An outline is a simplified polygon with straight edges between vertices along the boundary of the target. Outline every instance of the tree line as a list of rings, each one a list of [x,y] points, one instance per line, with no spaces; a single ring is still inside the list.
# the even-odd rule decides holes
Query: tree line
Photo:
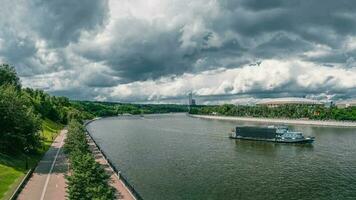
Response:
[[[252,106],[237,105],[225,104],[226,105],[210,106],[198,106],[191,108],[189,113],[193,114],[212,115],[239,116],[237,117],[253,117],[276,118],[282,118],[299,119],[301,118],[317,120],[341,120],[356,121],[356,107],[338,108],[334,106],[326,107],[323,105],[295,105],[293,104],[281,105],[277,107],[270,107],[262,105]]]
[[[76,120],[72,120],[68,126],[68,131],[64,146],[65,152],[68,156],[70,163],[71,175],[67,177],[68,183],[68,198],[74,200],[90,200],[94,199],[99,200],[106,200],[115,199],[115,190],[108,184],[109,176],[100,164],[96,162],[91,152],[90,152],[86,137],[84,125]]]
[[[162,104],[132,104],[126,103],[106,102],[102,102],[80,101],[72,101],[72,106],[79,110],[85,111],[95,116],[100,117],[111,116],[115,116],[125,114],[130,114],[134,115],[143,114],[164,113],[177,112],[187,112],[188,110],[186,105]]]

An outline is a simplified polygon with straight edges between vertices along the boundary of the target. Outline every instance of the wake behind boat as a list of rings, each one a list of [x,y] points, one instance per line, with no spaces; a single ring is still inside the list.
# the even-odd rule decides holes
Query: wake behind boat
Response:
[[[305,137],[302,132],[294,131],[289,130],[289,128],[285,126],[269,126],[265,127],[251,126],[237,126],[233,132],[231,133],[230,138],[235,139],[253,140],[264,141],[283,143],[311,143],[313,142],[315,138],[313,137]]]

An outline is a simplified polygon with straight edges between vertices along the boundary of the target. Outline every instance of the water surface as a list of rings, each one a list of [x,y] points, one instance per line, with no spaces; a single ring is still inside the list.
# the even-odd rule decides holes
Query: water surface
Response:
[[[154,200],[205,199],[203,200],[239,199],[356,199],[356,130],[352,128],[338,128],[307,126],[291,126],[292,129],[302,131],[307,135],[315,136],[317,141],[312,145],[279,144],[262,142],[232,140],[227,137],[227,133],[238,124],[252,124],[234,122],[191,118],[183,114],[167,114],[165,115],[150,115],[143,117],[119,117],[102,119],[89,124],[88,128],[94,138],[110,159],[129,179],[145,200]]]

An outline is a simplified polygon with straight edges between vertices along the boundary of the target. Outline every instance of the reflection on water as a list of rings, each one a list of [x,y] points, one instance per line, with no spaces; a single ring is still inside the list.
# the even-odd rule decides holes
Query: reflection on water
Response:
[[[306,135],[316,136],[316,142],[312,145],[290,144],[283,144],[266,142],[231,140],[227,136],[231,129],[239,123],[233,122],[190,118],[183,114],[172,114],[168,115],[151,115],[143,117],[128,117],[108,118],[91,123],[88,127],[94,137],[110,158],[125,174],[135,186],[145,199],[240,199],[356,199],[356,129],[303,126],[290,126],[291,129],[302,131]]]
[[[311,144],[286,144],[282,143],[264,142],[259,141],[241,140],[234,140],[236,145],[236,146],[235,150],[238,151],[247,149],[251,149],[256,153],[261,152],[264,154],[273,156],[271,155],[277,154],[278,156],[278,152],[288,151],[289,154],[297,154],[300,152],[312,152],[315,145]]]

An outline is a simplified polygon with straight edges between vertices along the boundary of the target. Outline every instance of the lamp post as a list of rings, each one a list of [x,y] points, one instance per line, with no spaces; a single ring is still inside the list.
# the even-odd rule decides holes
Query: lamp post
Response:
[[[28,167],[28,154],[29,150],[28,147],[26,147],[24,148],[25,156],[25,168],[27,171]]]

